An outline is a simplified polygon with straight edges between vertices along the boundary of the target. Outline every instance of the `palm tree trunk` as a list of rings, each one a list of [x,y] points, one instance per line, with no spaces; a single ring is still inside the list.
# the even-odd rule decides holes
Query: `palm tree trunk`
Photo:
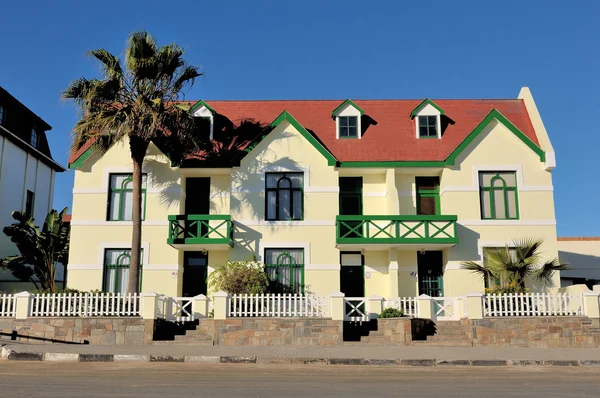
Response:
[[[139,283],[140,279],[141,247],[142,223],[142,170],[143,156],[141,161],[137,156],[132,155],[133,167],[133,188],[132,235],[132,241],[130,263],[128,287],[127,293],[137,293],[140,289]]]

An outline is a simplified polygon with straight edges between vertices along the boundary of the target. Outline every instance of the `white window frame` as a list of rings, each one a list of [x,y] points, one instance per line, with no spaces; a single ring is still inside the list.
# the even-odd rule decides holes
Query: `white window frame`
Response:
[[[361,115],[360,111],[351,104],[347,104],[344,108],[339,111],[335,116],[336,122],[336,139],[361,139],[362,137],[361,119]],[[349,117],[347,116],[353,117],[357,117],[357,138],[346,137],[340,138],[340,123],[339,118],[342,117]]]
[[[214,116],[213,112],[209,110],[206,106],[202,106],[193,113],[193,117],[207,118],[210,122],[210,132],[209,139],[213,141],[214,125]]]
[[[415,123],[415,130],[416,138],[431,139],[434,137],[420,137],[419,132],[419,117],[424,116],[436,116],[437,124],[437,139],[441,138],[441,114],[439,110],[438,110],[430,104],[426,104],[414,117]]]

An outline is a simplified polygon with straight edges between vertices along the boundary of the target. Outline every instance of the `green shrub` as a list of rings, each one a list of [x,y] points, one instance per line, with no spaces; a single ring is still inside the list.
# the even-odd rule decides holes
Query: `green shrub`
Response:
[[[385,308],[378,317],[383,318],[394,318],[403,317],[405,316],[403,311],[398,309],[392,308]]]
[[[208,282],[211,292],[224,291],[231,294],[262,294],[266,293],[269,285],[269,280],[262,264],[254,259],[246,261],[230,261],[226,264],[217,266],[208,278]]]

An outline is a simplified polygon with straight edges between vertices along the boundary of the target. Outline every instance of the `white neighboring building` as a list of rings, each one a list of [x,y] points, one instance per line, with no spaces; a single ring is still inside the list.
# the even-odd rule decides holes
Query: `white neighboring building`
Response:
[[[561,286],[565,287],[578,284],[586,284],[591,289],[593,285],[600,284],[600,237],[559,237],[558,241],[559,257],[571,264],[573,270],[561,271]]]
[[[49,125],[0,86],[0,258],[20,253],[16,247],[2,231],[4,227],[13,223],[11,213],[16,210],[32,213],[37,225],[41,226],[47,214],[52,208],[55,176],[57,172],[62,172],[66,169],[53,160],[46,136],[46,131],[52,129]],[[26,283],[16,280],[9,271],[3,272],[0,268],[0,292],[22,291],[32,287],[31,283]]]

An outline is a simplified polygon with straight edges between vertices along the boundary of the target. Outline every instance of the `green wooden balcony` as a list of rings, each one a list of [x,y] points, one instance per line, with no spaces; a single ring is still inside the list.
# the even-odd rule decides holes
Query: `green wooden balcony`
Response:
[[[193,250],[199,248],[227,248],[233,246],[232,221],[230,215],[216,215],[214,214],[206,215],[189,214],[191,215],[171,215],[168,217],[169,223],[169,236],[166,242],[173,246]]]
[[[340,246],[360,246],[383,245],[391,246],[406,245],[415,245],[415,247],[449,247],[458,244],[457,225],[456,227],[457,216],[444,215],[349,215],[336,216],[336,243]]]

